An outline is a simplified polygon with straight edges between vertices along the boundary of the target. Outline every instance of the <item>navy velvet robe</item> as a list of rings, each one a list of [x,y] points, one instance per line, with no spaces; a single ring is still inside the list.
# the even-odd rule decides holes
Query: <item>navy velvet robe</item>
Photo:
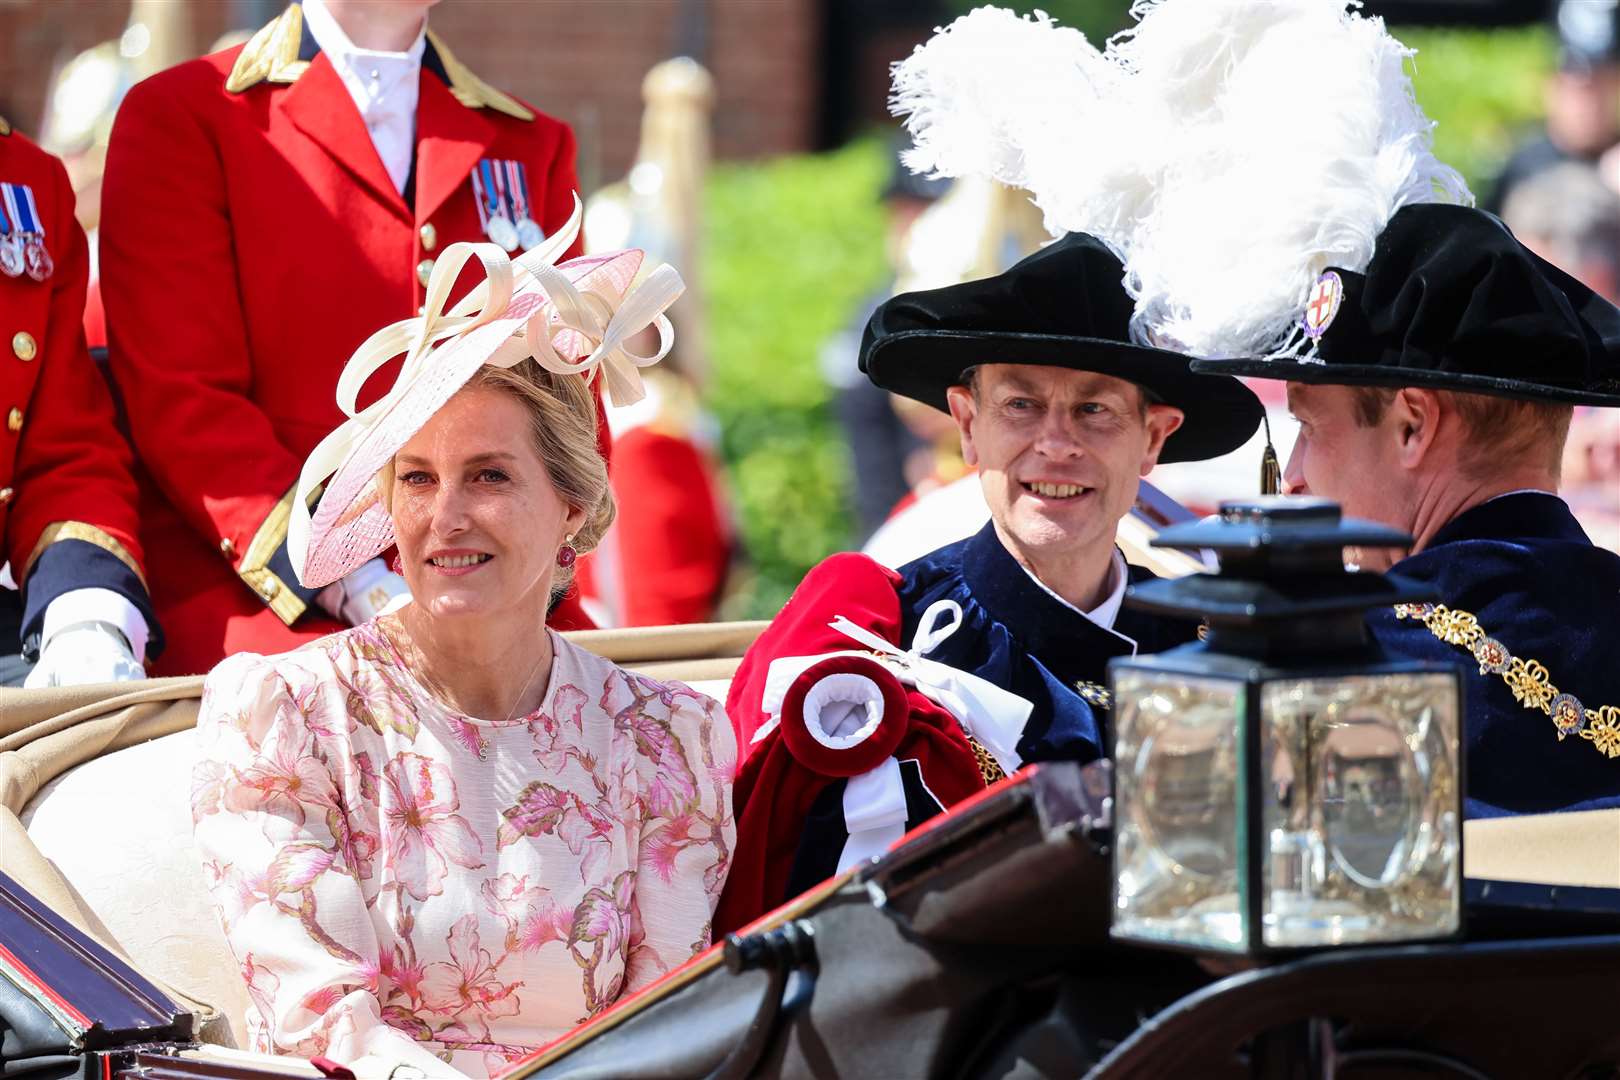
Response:
[[[1196,639],[1196,624],[1122,608],[1111,630],[1102,628],[1055,598],[1032,579],[998,540],[991,524],[972,537],[939,549],[901,568],[900,596],[904,621],[903,639],[909,641],[924,611],[934,602],[948,598],[962,605],[964,625],[927,657],[980,676],[1031,701],[1035,705],[1017,749],[1026,761],[1060,760],[1091,761],[1109,752],[1111,733],[1105,730],[1107,710],[1095,708],[1099,690],[1105,687],[1107,662],[1114,657],[1161,652]],[[1154,578],[1149,570],[1127,565],[1131,585]]]
[[[1592,709],[1620,705],[1620,556],[1592,544],[1561,498],[1544,493],[1518,493],[1493,499],[1463,513],[1438,532],[1429,547],[1391,567],[1391,571],[1433,585],[1446,607],[1474,614],[1484,632],[1522,659],[1538,661],[1548,669],[1551,683]],[[1420,620],[1398,619],[1391,609],[1368,615],[1376,639],[1399,656],[1459,663],[1464,669],[1467,816],[1484,817],[1620,807],[1620,757],[1610,758],[1577,734],[1560,739],[1551,719],[1538,708],[1524,708],[1499,674],[1483,673],[1466,649],[1437,639]]]
[[[897,588],[902,624],[900,640],[909,644],[926,609],[940,599],[952,599],[962,607],[963,625],[926,657],[980,676],[1031,701],[1033,708],[1017,748],[1025,762],[1058,760],[1091,761],[1105,755],[1111,744],[1105,691],[1107,662],[1114,657],[1161,651],[1196,639],[1196,624],[1122,608],[1111,631],[1097,625],[1044,590],[1017,563],[988,524],[976,535],[939,549],[901,568]],[[845,780],[828,780],[805,820],[783,901],[833,874],[847,838],[843,806]],[[910,829],[948,808],[934,794],[920,769],[903,769]],[[1150,571],[1127,565],[1130,584],[1154,578]]]

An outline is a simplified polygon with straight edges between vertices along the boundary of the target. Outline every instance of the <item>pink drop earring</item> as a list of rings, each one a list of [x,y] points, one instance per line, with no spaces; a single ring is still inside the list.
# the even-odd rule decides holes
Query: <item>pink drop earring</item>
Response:
[[[566,537],[556,556],[556,562],[559,567],[567,568],[573,565],[577,559],[578,553],[571,543],[572,535]]]
[[[401,558],[396,550],[390,565],[393,572],[397,575],[403,576],[403,566]]]

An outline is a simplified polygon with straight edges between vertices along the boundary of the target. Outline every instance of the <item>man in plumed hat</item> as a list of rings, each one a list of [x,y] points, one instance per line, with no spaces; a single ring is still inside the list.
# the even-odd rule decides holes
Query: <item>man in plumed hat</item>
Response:
[[[141,516],[154,598],[170,640],[155,674],[200,673],[234,651],[275,653],[369,617],[404,592],[403,580],[378,558],[319,592],[299,586],[288,561],[284,537],[301,460],[341,418],[332,393],[343,362],[376,327],[417,314],[436,257],[455,241],[488,241],[512,251],[533,246],[569,219],[576,186],[574,137],[567,126],[482,81],[427,27],[431,0],[308,0],[290,5],[246,44],[173,67],[133,87],[118,113],[107,155],[100,252],[112,371],[125,398],[134,442],[151,481]]]
[[[1359,561],[1433,585],[1437,604],[1373,614],[1373,632],[1394,653],[1464,665],[1468,680],[1465,732],[1469,814],[1482,816],[1620,805],[1620,557],[1594,546],[1557,495],[1560,459],[1573,405],[1620,406],[1620,310],[1524,248],[1495,217],[1476,209],[1463,177],[1433,154],[1432,123],[1416,101],[1407,48],[1376,19],[1333,0],[1258,5],[1245,0],[1163,0],[1137,8],[1138,24],[1099,50],[1049,19],[980,8],[934,39],[901,91],[919,135],[920,158],[956,175],[979,171],[1028,188],[1053,222],[1104,235],[1126,264],[1134,335],[1197,358],[1193,371],[1285,380],[1301,429],[1287,474],[1294,490],[1338,500],[1347,514],[1394,525],[1415,537],[1411,552],[1356,552]],[[1332,88],[1331,109],[1301,87]],[[992,61],[1015,56],[1019,65],[1002,71]]]
[[[1210,458],[1241,446],[1260,425],[1262,406],[1236,378],[1192,374],[1184,356],[1132,343],[1121,261],[1093,236],[1066,236],[994,278],[896,296],[879,307],[867,326],[859,363],[876,386],[951,414],[966,458],[977,470],[992,520],[976,534],[893,571],[858,553],[835,555],[812,570],[741,663],[726,705],[746,757],[734,792],[740,830],[732,872],[716,920],[717,930],[731,930],[1027,762],[1097,759],[1106,749],[1105,667],[1111,657],[1163,650],[1191,639],[1196,627],[1121,608],[1124,590],[1152,573],[1127,563],[1115,542],[1116,529],[1137,498],[1140,479],[1159,462]],[[848,670],[850,650],[882,654],[901,685],[885,696],[857,681],[890,685],[880,672]],[[828,670],[802,662],[820,655],[841,661]]]
[[[1360,551],[1359,563],[1432,585],[1439,601],[1378,612],[1369,617],[1376,639],[1399,656],[1464,663],[1469,815],[1484,816],[1620,807],[1620,556],[1592,543],[1557,492],[1566,437],[1575,404],[1620,407],[1620,309],[1524,248],[1495,217],[1466,207],[1411,205],[1393,215],[1363,272],[1329,267],[1318,279],[1300,319],[1315,348],[1301,357],[1195,362],[1194,369],[1286,379],[1289,404],[1301,427],[1283,477],[1288,491],[1332,498],[1350,515],[1394,525],[1415,537],[1411,552]]]

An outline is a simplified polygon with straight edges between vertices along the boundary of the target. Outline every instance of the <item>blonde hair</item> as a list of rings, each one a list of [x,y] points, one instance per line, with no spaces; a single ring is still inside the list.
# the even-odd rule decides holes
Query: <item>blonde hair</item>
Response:
[[[564,504],[585,511],[585,520],[570,542],[581,555],[596,548],[616,516],[616,506],[609,483],[607,467],[598,447],[598,416],[595,398],[587,382],[578,375],[561,375],[546,370],[530,358],[507,369],[485,365],[467,382],[467,388],[487,388],[510,394],[522,404],[529,416],[531,441],[546,469],[550,481]],[[383,505],[391,511],[395,467],[391,459],[378,473],[377,486]],[[573,584],[574,566],[556,568],[551,589],[554,603]]]

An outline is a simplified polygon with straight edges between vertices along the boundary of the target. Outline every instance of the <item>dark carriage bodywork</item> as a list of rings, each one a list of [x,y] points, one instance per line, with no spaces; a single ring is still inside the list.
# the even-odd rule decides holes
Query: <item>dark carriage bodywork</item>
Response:
[[[693,1077],[1244,1077],[1600,1077],[1620,1074],[1620,1029],[1606,1021],[1606,1007],[1620,981],[1620,890],[1471,881],[1467,939],[1458,943],[1341,949],[1211,969],[1185,953],[1110,942],[1109,778],[1105,766],[1044,765],[1025,771],[910,834],[885,857],[821,885],[515,1068],[509,1075],[576,1080]],[[0,1077],[343,1077],[348,1071],[327,1062],[244,1054],[201,1043],[194,1014],[133,967],[7,878],[0,876]],[[1593,832],[1577,814],[1561,824]]]
[[[1469,936],[1455,943],[1343,949],[1207,967],[1182,952],[1111,943],[1107,937],[1110,886],[1104,772],[1070,765],[1045,765],[1023,773],[916,833],[878,862],[826,885],[746,931],[743,940],[777,942],[713,954],[549,1048],[517,1073],[545,1080],[628,1080],[643,1077],[1086,1077],[1140,1080],[1162,1077],[1592,1077],[1620,1075],[1620,1029],[1600,1020],[1587,1003],[1609,1000],[1620,983],[1620,890],[1469,882]]]
[[[163,1044],[187,1045],[194,1038],[193,1014],[175,1003],[125,962],[56,915],[5,875],[0,873],[0,1076],[89,1077],[111,1075],[131,1057],[135,1047]]]

